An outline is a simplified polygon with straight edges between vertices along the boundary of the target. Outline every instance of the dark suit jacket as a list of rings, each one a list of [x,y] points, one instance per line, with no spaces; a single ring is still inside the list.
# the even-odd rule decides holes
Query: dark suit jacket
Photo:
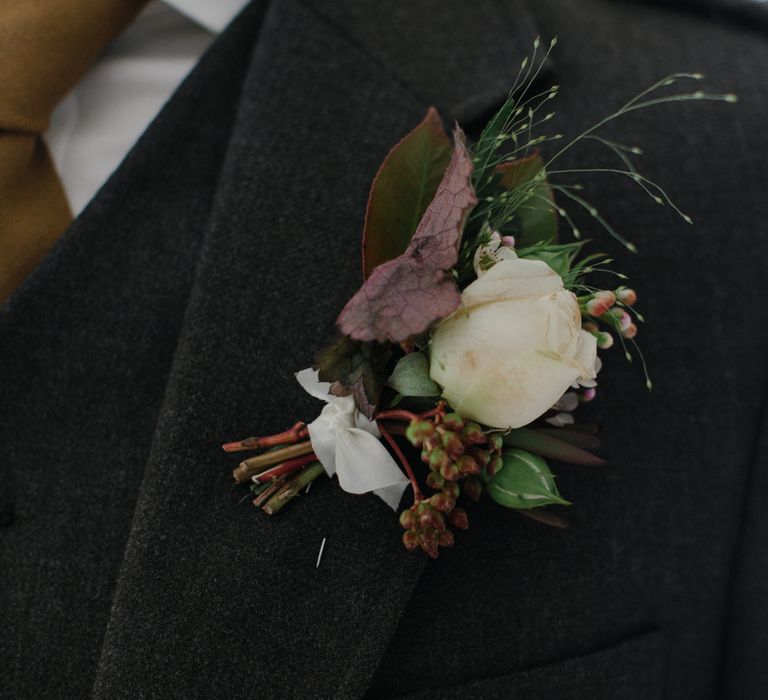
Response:
[[[4,697],[513,698],[763,698],[768,696],[766,506],[768,479],[763,425],[768,331],[765,309],[768,203],[765,165],[768,49],[763,33],[663,7],[593,0],[439,2],[255,0],[214,45],[95,199],[1,314],[0,345],[2,507],[0,689]],[[320,408],[292,379],[331,333],[336,315],[359,283],[359,238],[369,182],[390,146],[420,120],[429,104],[473,129],[500,103],[537,33],[561,38],[546,78],[562,84],[555,129],[573,134],[654,80],[676,70],[704,71],[715,89],[739,92],[739,106],[687,103],[636,115],[614,131],[622,140],[646,147],[642,171],[663,181],[696,223],[691,227],[646,199],[630,180],[601,178],[590,194],[603,213],[641,247],[636,257],[617,249],[596,228],[588,231],[628,269],[650,320],[641,337],[657,388],[648,396],[639,373],[613,352],[594,410],[608,444],[606,469],[557,466],[560,488],[574,502],[568,531],[549,530],[486,501],[470,509],[471,529],[434,563],[400,548],[397,518],[375,496],[352,497],[325,480],[274,520],[239,503],[221,441],[281,429],[299,417],[312,420]],[[567,164],[613,165],[612,155],[593,149],[571,155]],[[323,537],[327,539],[320,568],[314,566]]]

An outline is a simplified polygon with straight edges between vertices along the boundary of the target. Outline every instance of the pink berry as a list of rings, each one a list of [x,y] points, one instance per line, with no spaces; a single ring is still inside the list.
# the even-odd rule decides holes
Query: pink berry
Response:
[[[606,302],[609,307],[613,306],[616,302],[616,298],[615,294],[611,291],[607,290],[602,290],[595,293],[594,296],[595,299],[599,299]]]
[[[637,334],[638,330],[635,324],[630,322],[628,326],[622,329],[622,333],[623,337],[629,339],[634,338]]]
[[[609,309],[611,305],[606,300],[594,298],[587,302],[586,307],[587,313],[592,316],[599,317],[606,313]]]
[[[637,300],[637,294],[633,289],[625,288],[618,290],[617,295],[618,299],[623,303],[629,306],[633,306]]]

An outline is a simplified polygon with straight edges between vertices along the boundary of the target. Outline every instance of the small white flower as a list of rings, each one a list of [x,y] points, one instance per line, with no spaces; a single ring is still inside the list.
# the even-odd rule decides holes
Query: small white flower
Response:
[[[578,396],[575,392],[569,391],[564,394],[554,405],[552,409],[556,411],[569,413],[574,411],[579,406],[579,400]]]
[[[473,258],[473,268],[479,278],[500,261],[507,260],[517,259],[517,255],[514,250],[509,244],[515,240],[509,236],[502,238],[498,231],[494,231],[491,235],[487,243],[478,247]]]
[[[314,451],[329,476],[336,474],[341,488],[350,493],[358,494],[372,492],[396,511],[404,489],[410,483],[379,439],[380,433],[375,422],[368,419],[357,410],[352,396],[338,397],[328,394],[330,383],[319,381],[317,372],[310,368],[297,372],[296,377],[305,392],[327,403],[319,417],[308,426],[310,440]]]
[[[575,389],[581,388],[596,388],[598,385],[596,379],[597,374],[599,373],[602,367],[602,361],[600,357],[596,355],[595,359],[594,370],[594,376],[591,378],[580,378],[570,386]]]
[[[554,416],[546,419],[544,421],[556,427],[564,427],[567,425],[571,425],[575,423],[575,419],[571,413],[561,412]]]

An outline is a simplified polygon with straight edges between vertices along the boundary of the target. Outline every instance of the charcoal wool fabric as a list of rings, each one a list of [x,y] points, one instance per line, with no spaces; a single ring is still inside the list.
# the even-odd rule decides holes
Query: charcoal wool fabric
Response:
[[[759,295],[768,251],[764,116],[768,107],[768,46],[761,32],[664,7],[600,0],[438,2],[257,0],[221,36],[107,184],[3,309],[0,321],[0,471],[4,528],[0,532],[0,693],[3,697],[524,698],[760,698],[768,694],[766,556],[764,405],[768,325]],[[327,480],[272,519],[242,503],[220,442],[314,418],[321,408],[292,377],[332,333],[335,316],[360,283],[359,238],[369,183],[389,148],[435,105],[446,120],[460,118],[471,134],[503,99],[536,35],[561,37],[543,80],[562,84],[553,131],[575,134],[655,80],[676,70],[704,71],[712,87],[741,94],[739,106],[697,103],[670,105],[629,118],[606,135],[644,146],[643,173],[662,181],[696,223],[693,227],[653,204],[629,178],[584,180],[590,200],[640,248],[633,257],[587,220],[582,225],[630,274],[649,322],[640,336],[656,387],[647,394],[638,368],[626,365],[619,352],[607,356],[591,418],[600,422],[610,464],[599,469],[554,464],[560,489],[571,501],[569,530],[550,530],[487,501],[469,508],[470,529],[434,563],[401,548],[398,520],[379,498],[349,495]],[[561,166],[615,167],[612,154],[596,145],[568,154]]]

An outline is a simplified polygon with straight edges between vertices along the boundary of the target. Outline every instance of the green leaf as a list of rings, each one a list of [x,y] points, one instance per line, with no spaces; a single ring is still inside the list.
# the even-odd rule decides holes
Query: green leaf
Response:
[[[387,383],[400,394],[404,396],[424,397],[441,395],[438,385],[430,378],[429,360],[422,352],[412,352],[399,359]]]
[[[521,258],[535,260],[539,260],[544,262],[562,278],[566,278],[570,270],[570,265],[571,257],[567,251],[560,249],[556,250],[549,246],[527,248],[525,254],[520,255]]]
[[[517,100],[510,96],[484,127],[475,145],[474,152],[475,171],[473,183],[478,192],[490,171],[494,166],[494,154],[505,140],[505,132],[509,138],[509,125],[514,118],[514,111],[518,108]]]
[[[524,259],[539,260],[544,262],[560,276],[568,289],[568,280],[572,281],[579,277],[577,269],[582,262],[575,263],[576,259],[587,241],[577,241],[564,244],[540,243],[526,247],[517,249],[518,256]]]
[[[536,180],[537,176],[544,171],[544,161],[537,152],[527,157],[499,165],[497,169],[501,176],[500,183],[506,190],[524,192],[528,195],[515,211],[518,226],[514,233],[517,247],[529,246],[541,242],[553,242],[557,241],[558,225],[558,217],[552,190],[547,181],[545,175]]]
[[[382,164],[373,182],[367,206],[363,236],[363,272],[366,279],[375,267],[402,254],[406,249],[427,207],[434,197],[451,157],[452,145],[436,109],[430,107],[423,121],[392,148]]]
[[[547,510],[542,508],[543,509],[516,509],[516,513],[520,514],[540,523],[553,527],[562,529],[566,529],[569,527],[569,523],[565,520]]]
[[[568,505],[570,503],[562,498],[556,488],[554,478],[545,460],[541,457],[520,449],[512,449],[503,451],[503,465],[500,471],[489,480],[488,487],[489,494],[498,504],[511,508],[522,508],[527,509],[552,504]]]

